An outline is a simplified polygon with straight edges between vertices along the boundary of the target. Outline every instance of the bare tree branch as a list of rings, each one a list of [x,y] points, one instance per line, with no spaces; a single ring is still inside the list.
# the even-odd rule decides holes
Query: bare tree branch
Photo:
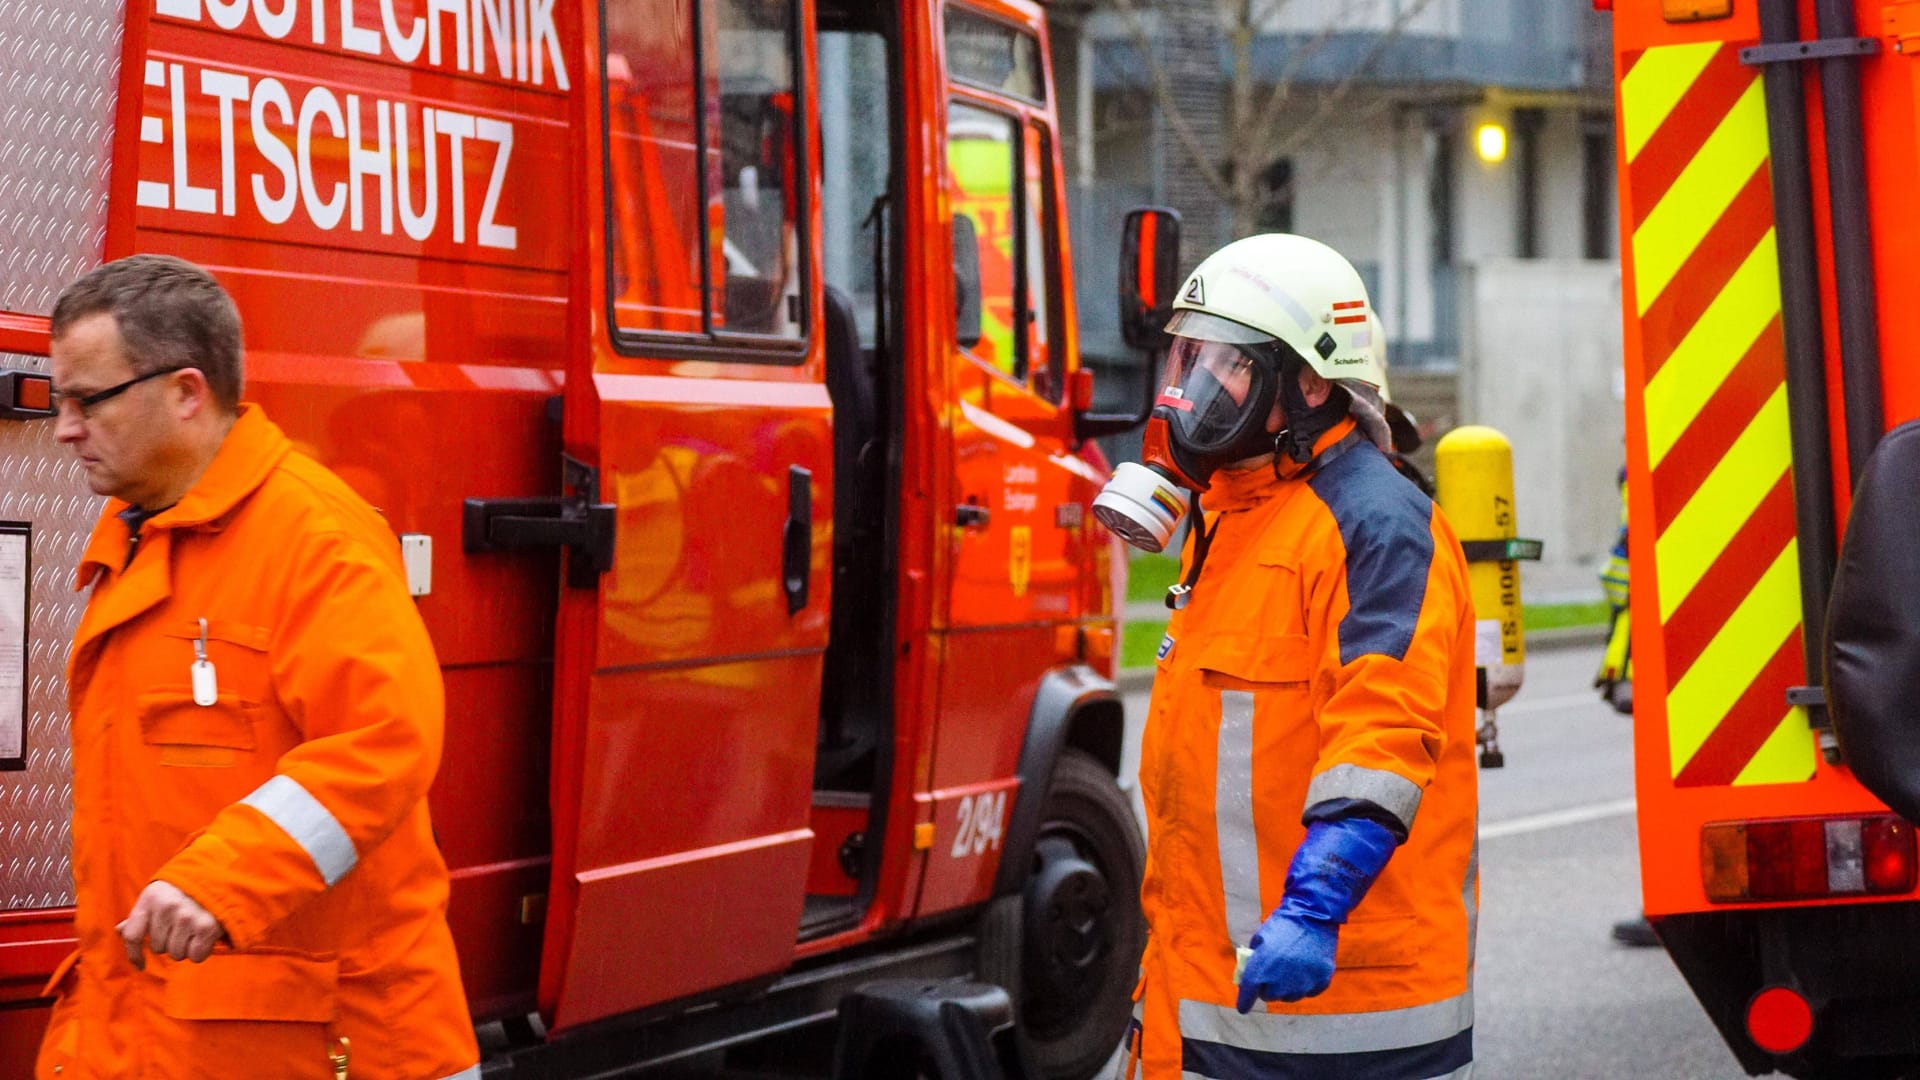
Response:
[[[1415,0],[1401,9],[1387,29],[1376,40],[1366,55],[1345,74],[1342,79],[1323,94],[1306,122],[1297,126],[1293,144],[1297,146],[1317,131],[1334,110],[1342,106],[1362,76],[1369,74],[1409,23],[1430,5],[1434,0]],[[1279,120],[1277,114],[1262,115],[1258,130],[1263,133],[1270,132]]]
[[[1310,134],[1351,93],[1357,80],[1372,73],[1373,68],[1403,33],[1408,24],[1432,4],[1433,0],[1414,0],[1400,8],[1388,26],[1376,38],[1372,46],[1359,63],[1354,64],[1334,86],[1321,96],[1320,105],[1308,123],[1297,126],[1294,131]],[[1300,67],[1330,41],[1334,35],[1334,29],[1330,27],[1308,47],[1297,51],[1281,74],[1258,119],[1247,129],[1264,137],[1275,130],[1283,107],[1292,96],[1291,92]],[[1340,15],[1343,21],[1352,12],[1353,4],[1350,0]],[[1301,140],[1296,138],[1288,141],[1297,146]]]
[[[1133,35],[1136,51],[1146,63],[1154,99],[1173,128],[1180,143],[1205,180],[1222,198],[1231,199],[1232,191],[1217,162],[1213,161],[1194,130],[1190,120],[1172,96],[1170,82],[1153,46],[1153,40],[1134,0],[1115,0]]]
[[[1374,75],[1374,69],[1410,25],[1433,5],[1434,0],[1396,0],[1386,26],[1375,34],[1367,52],[1332,84],[1316,85],[1305,117],[1282,128],[1283,117],[1301,94],[1306,69],[1348,29],[1371,24],[1382,0],[1339,0],[1316,29],[1288,50],[1281,66],[1264,88],[1256,77],[1254,48],[1264,29],[1287,30],[1281,19],[1295,0],[1216,0],[1229,53],[1225,106],[1227,138],[1221,160],[1211,160],[1191,120],[1172,95],[1170,81],[1154,48],[1154,36],[1142,17],[1139,0],[1116,0],[1148,70],[1153,97],[1187,155],[1211,189],[1229,203],[1236,233],[1253,230],[1262,211],[1291,195],[1267,190],[1265,173],[1271,161],[1290,156],[1322,133],[1330,117],[1345,107],[1361,118],[1387,107],[1385,102],[1350,103],[1355,90]]]

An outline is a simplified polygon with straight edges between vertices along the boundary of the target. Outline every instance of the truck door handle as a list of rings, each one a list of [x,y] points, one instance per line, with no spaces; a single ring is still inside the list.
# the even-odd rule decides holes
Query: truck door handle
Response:
[[[811,540],[812,526],[810,470],[799,466],[789,466],[789,513],[783,529],[783,582],[790,616],[808,604],[811,563]]]
[[[973,504],[961,504],[956,507],[956,523],[963,528],[976,527],[985,527],[990,524],[991,517],[990,510],[984,506]]]
[[[615,505],[596,501],[599,488],[597,469],[564,454],[562,465],[564,495],[505,498],[465,498],[463,505],[463,549],[467,554],[554,547],[567,549],[566,577],[569,587],[593,588],[613,564],[615,544]]]

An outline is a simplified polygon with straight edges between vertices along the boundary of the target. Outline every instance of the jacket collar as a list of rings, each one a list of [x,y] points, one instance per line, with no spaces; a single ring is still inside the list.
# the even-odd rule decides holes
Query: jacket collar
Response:
[[[1356,429],[1356,421],[1349,415],[1324,432],[1314,444],[1312,457],[1306,464],[1281,459],[1277,472],[1271,459],[1262,459],[1257,465],[1217,471],[1210,488],[1203,496],[1203,505],[1208,510],[1243,510],[1258,504],[1279,490],[1280,486],[1309,477],[1328,450]]]
[[[290,441],[256,404],[242,403],[237,418],[204,473],[177,503],[147,519],[142,528],[143,544],[152,541],[158,531],[206,526],[226,516],[259,487],[292,447]],[[120,499],[109,499],[77,567],[75,590],[83,590],[102,569],[116,569],[123,563],[132,532],[119,514],[130,505]]]

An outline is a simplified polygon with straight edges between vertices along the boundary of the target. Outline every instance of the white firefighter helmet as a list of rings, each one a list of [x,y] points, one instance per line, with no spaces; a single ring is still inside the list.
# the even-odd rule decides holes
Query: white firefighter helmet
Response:
[[[1320,376],[1329,380],[1353,380],[1378,389],[1384,382],[1378,326],[1364,283],[1349,261],[1326,244],[1294,234],[1262,234],[1232,242],[1205,259],[1183,283],[1165,331],[1172,335],[1235,345],[1255,345],[1277,340],[1285,344]]]

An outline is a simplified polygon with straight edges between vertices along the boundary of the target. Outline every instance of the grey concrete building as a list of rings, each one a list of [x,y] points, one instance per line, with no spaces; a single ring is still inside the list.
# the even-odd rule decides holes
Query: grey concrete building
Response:
[[[1523,531],[1548,540],[1548,559],[1529,576],[1533,597],[1597,594],[1591,570],[1610,540],[1614,471],[1621,459],[1617,234],[1609,21],[1583,4],[1506,0],[1098,0],[1050,6],[1074,217],[1083,349],[1094,359],[1120,355],[1114,300],[1119,214],[1141,201],[1173,205],[1184,215],[1186,265],[1237,234],[1291,230],[1324,239],[1354,260],[1388,329],[1396,390],[1441,431],[1457,423],[1489,423],[1514,439]]]

